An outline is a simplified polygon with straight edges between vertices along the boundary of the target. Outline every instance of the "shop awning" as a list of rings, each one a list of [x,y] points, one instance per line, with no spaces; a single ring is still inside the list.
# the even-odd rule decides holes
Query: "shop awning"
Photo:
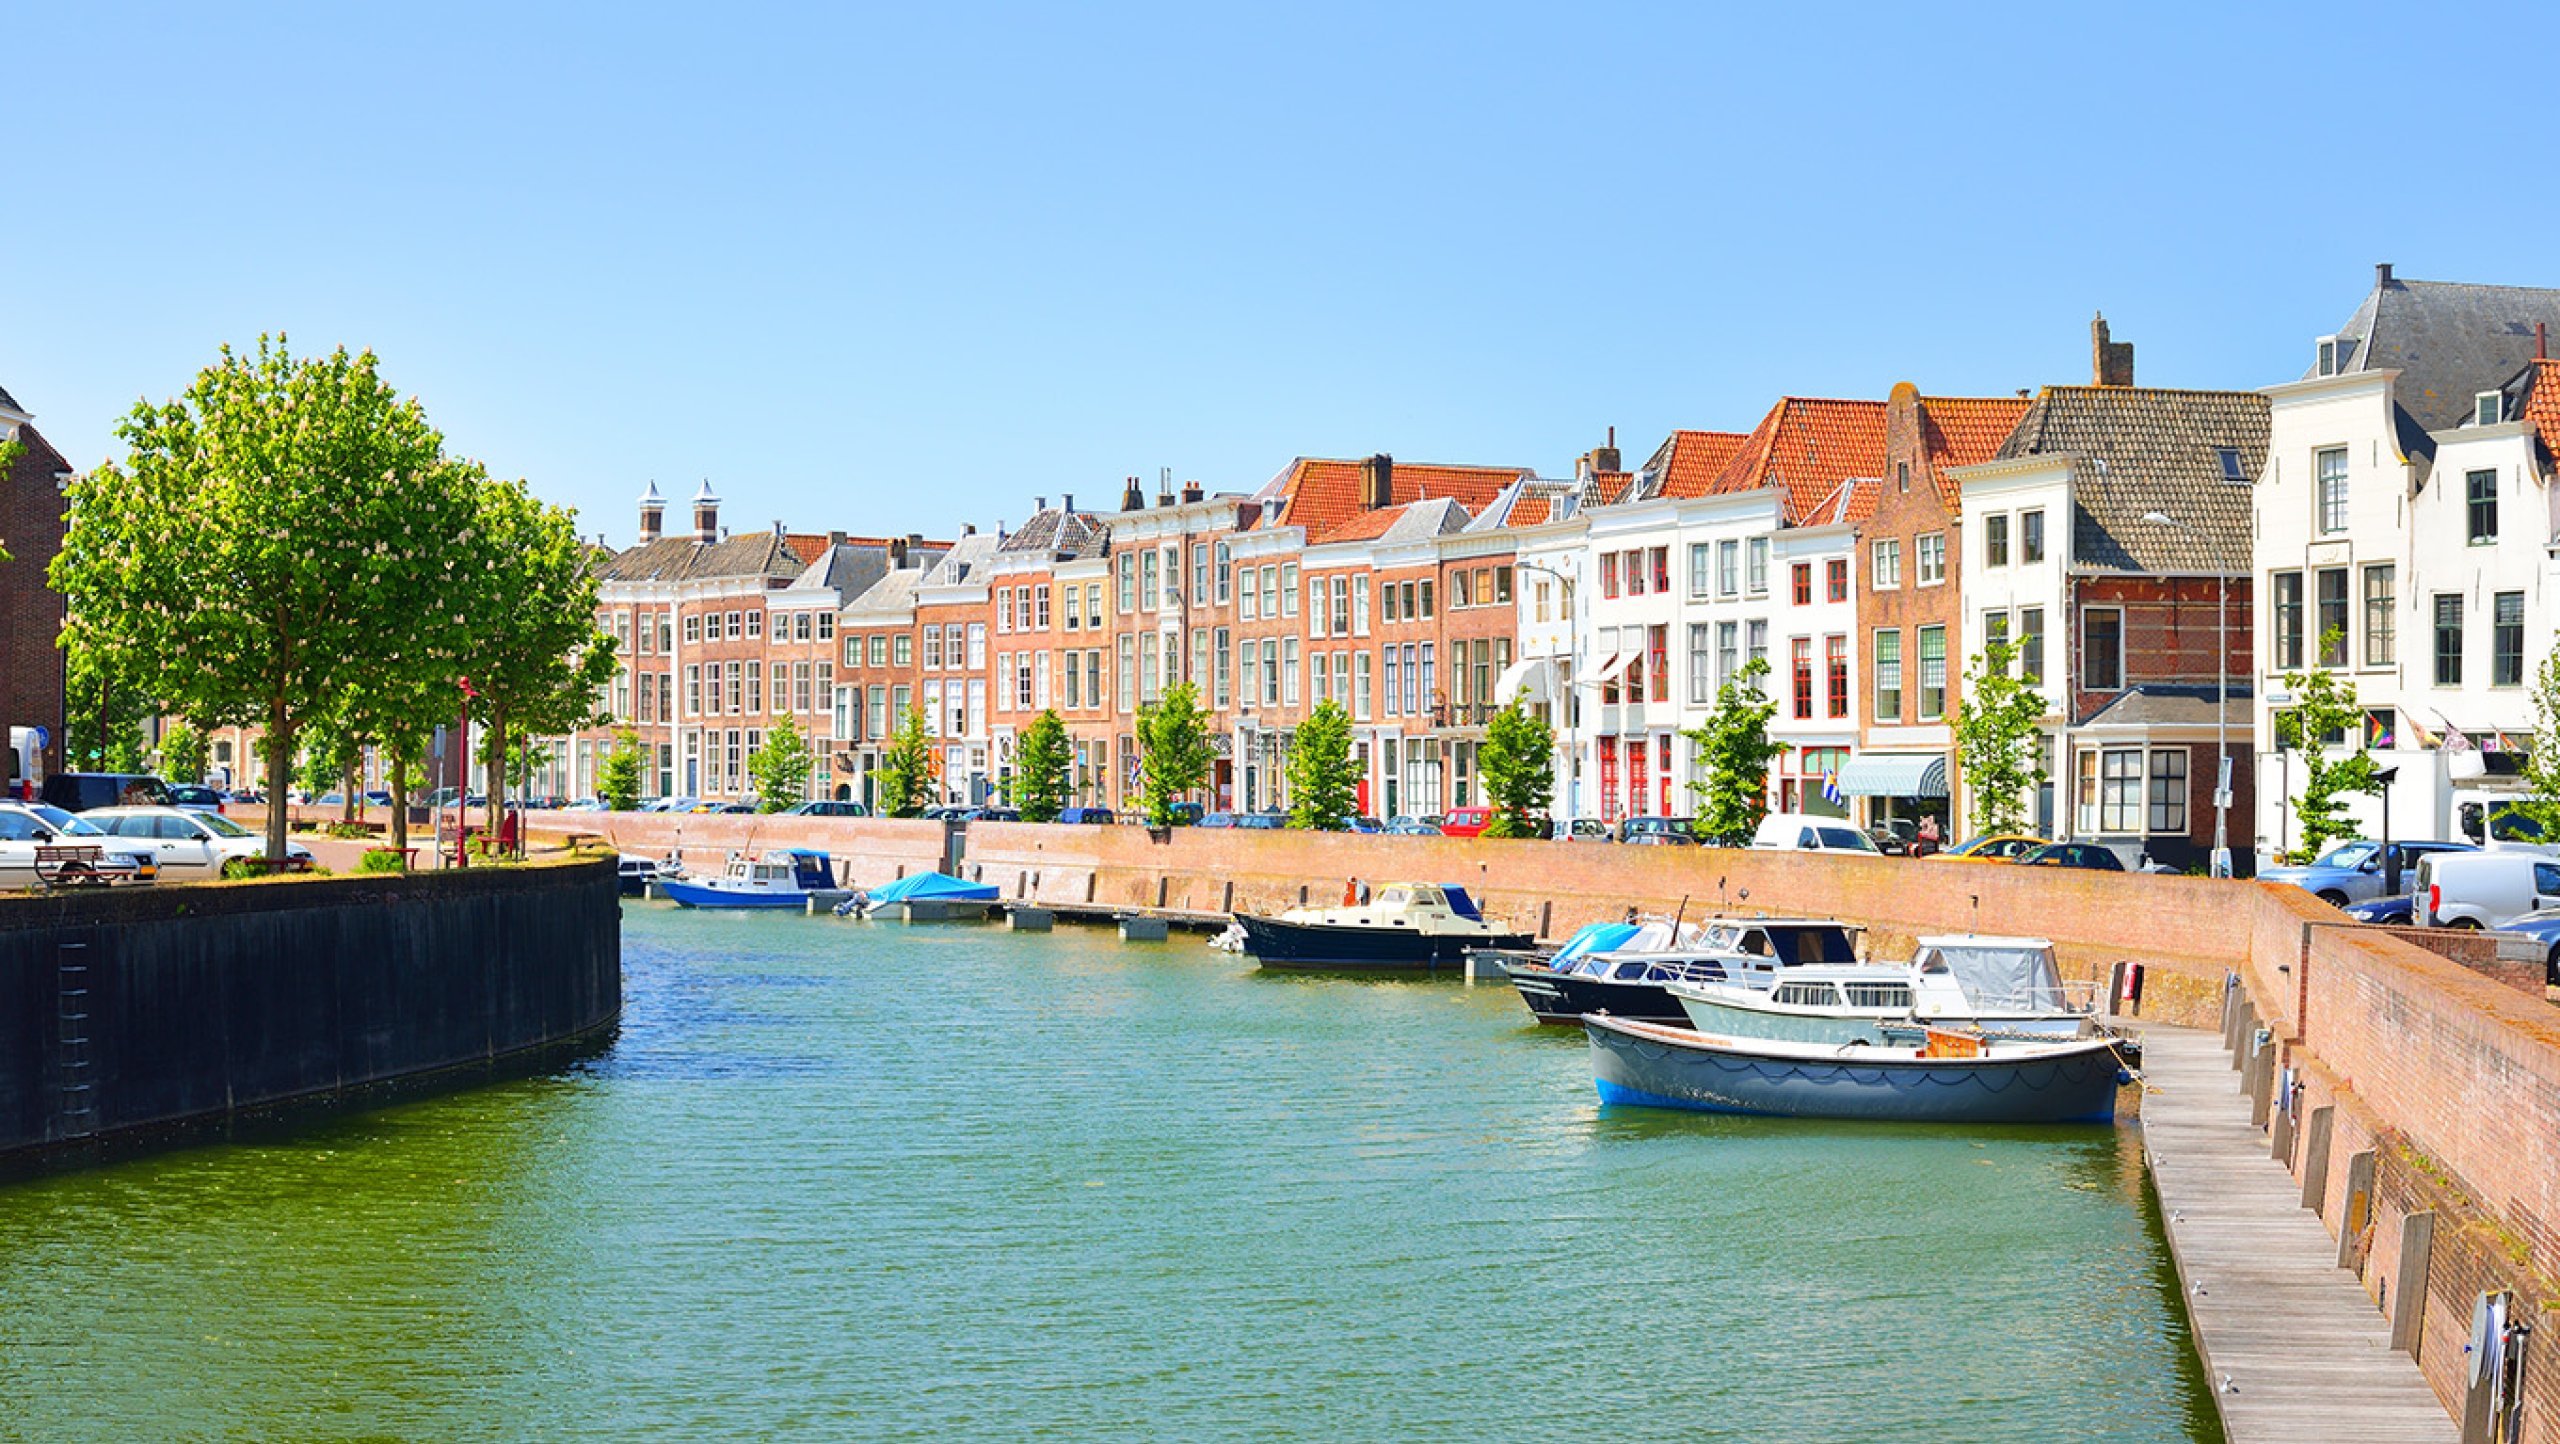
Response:
[[[1497,680],[1493,700],[1497,706],[1507,705],[1517,698],[1524,696],[1533,701],[1547,701],[1553,698],[1554,665],[1550,658],[1534,658],[1516,662],[1505,669]]]
[[[1947,757],[1942,753],[1859,753],[1846,760],[1838,774],[1837,783],[1840,793],[1851,796],[1916,797],[1947,797]]]
[[[1631,652],[1614,652],[1607,657],[1588,680],[1589,684],[1596,685],[1615,680],[1636,660],[1638,654]]]

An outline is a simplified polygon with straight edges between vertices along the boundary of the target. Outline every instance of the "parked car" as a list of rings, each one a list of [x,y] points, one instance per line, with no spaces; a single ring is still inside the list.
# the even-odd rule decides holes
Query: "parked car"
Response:
[[[1890,855],[1909,855],[1918,841],[1917,823],[1907,819],[1889,818],[1878,821],[1867,828],[1866,833],[1880,851]]]
[[[1874,855],[1880,851],[1868,834],[1846,819],[1806,814],[1773,813],[1763,817],[1749,846],[1756,850],[1796,850],[1850,852]]]
[[[2457,828],[2464,838],[2493,850],[2501,849],[2534,851],[2560,855],[2560,848],[2545,838],[2540,823],[2508,801],[2465,801],[2456,807]],[[2485,812],[2486,834],[2483,838]]]
[[[142,774],[65,772],[46,776],[39,797],[44,803],[67,812],[81,813],[105,807],[124,805],[168,805],[169,785],[157,776]]]
[[[2017,865],[2058,867],[2079,869],[2122,872],[2126,870],[2120,857],[2111,849],[2100,844],[2080,842],[2058,842],[2046,844],[2019,855],[2016,860]]]
[[[1003,822],[1021,822],[1021,815],[1018,809],[1009,806],[991,805],[977,809],[970,821]]]
[[[1287,814],[1278,812],[1253,812],[1236,815],[1236,827],[1247,830],[1281,830],[1287,827]]]
[[[1205,813],[1194,825],[1205,828],[1232,828],[1237,825],[1235,813],[1221,811]]]
[[[1378,818],[1366,815],[1356,815],[1345,819],[1345,830],[1356,834],[1379,835],[1385,832],[1385,824]]]
[[[1198,824],[1205,814],[1204,808],[1197,802],[1177,801],[1169,805],[1172,826],[1188,826]]]
[[[1622,824],[1620,840],[1641,845],[1670,846],[1696,845],[1698,841],[1692,819],[1684,817],[1651,816],[1627,818]]]
[[[2419,858],[2415,923],[2421,926],[2481,929],[2532,911],[2560,907],[2560,860],[2535,851],[2435,852]]]
[[[1969,840],[1956,847],[1933,855],[1937,859],[1980,863],[2009,862],[2029,851],[2045,845],[2046,839],[2024,834],[1985,834]]]
[[[160,806],[134,806],[102,809],[88,816],[96,825],[111,835],[152,846],[164,877],[175,880],[218,877],[227,863],[236,859],[257,859],[265,857],[265,837],[223,816]],[[312,853],[300,843],[287,843],[287,870],[307,871],[315,862]]]
[[[566,803],[558,810],[568,813],[599,813],[611,810],[604,800],[599,798],[590,798]]]
[[[1062,809],[1057,820],[1060,824],[1077,825],[1112,825],[1117,821],[1111,809],[1102,807],[1070,807]]]
[[[2560,987],[2560,909],[2540,909],[2505,921],[2499,931],[2520,933],[2533,938],[2542,945],[2546,953],[2546,987]]]
[[[2347,905],[2344,910],[2347,916],[2355,922],[2370,924],[2407,926],[2413,925],[2415,901],[2413,896],[2402,895],[2377,898]]]
[[[1445,815],[1439,829],[1443,836],[1469,838],[1481,836],[1493,819],[1493,809],[1487,806],[1470,805],[1454,808]]]
[[[1387,821],[1384,831],[1389,835],[1400,836],[1421,836],[1436,837],[1441,835],[1438,828],[1424,819],[1413,817],[1398,817]]]
[[[96,847],[97,858],[69,865],[55,874],[51,881],[141,882],[158,877],[157,852],[147,847],[118,845],[118,840],[86,818],[44,803],[0,802],[0,891],[44,886],[49,879],[38,870],[38,847],[52,846]]]
[[[226,800],[221,792],[214,788],[192,784],[170,784],[168,788],[169,804],[192,811],[220,813],[225,810]]]
[[[2387,882],[2384,853],[2380,844],[2366,839],[2337,843],[2308,865],[2271,868],[2258,872],[2257,880],[2295,885],[2338,907],[2382,896]],[[2403,887],[2411,884],[2419,857],[2436,852],[2474,852],[2478,849],[2467,843],[2424,841],[2394,841],[2390,848],[2398,858]]]
[[[362,798],[365,803],[370,805],[389,806],[392,801],[392,794],[387,790],[369,790],[362,793]],[[539,807],[557,805],[558,798],[546,801],[536,800],[532,805]]]
[[[263,806],[265,802],[265,793],[252,789],[233,789],[227,795],[227,801],[234,804]]]
[[[655,799],[643,804],[639,811],[645,813],[690,813],[699,800],[688,796],[670,796]]]
[[[796,816],[846,818],[868,817],[868,810],[863,804],[837,800],[813,800],[801,803],[785,810],[781,815]]]
[[[1612,842],[1616,840],[1616,833],[1610,824],[1597,818],[1582,817],[1570,819],[1568,835],[1570,840],[1579,841]]]

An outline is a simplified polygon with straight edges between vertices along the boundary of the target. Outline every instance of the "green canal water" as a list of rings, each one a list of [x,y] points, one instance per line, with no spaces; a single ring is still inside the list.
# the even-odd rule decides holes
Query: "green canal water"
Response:
[[[566,1072],[0,1187],[0,1438],[43,1440],[1411,1439],[1810,1440],[2178,1440],[2216,1437],[2128,1129],[1917,1131],[1600,1109],[1579,1038],[1538,1033],[1507,988],[1263,976],[1192,941],[1125,947],[1110,936],[689,913],[641,903],[626,908],[627,1020],[611,1051]]]

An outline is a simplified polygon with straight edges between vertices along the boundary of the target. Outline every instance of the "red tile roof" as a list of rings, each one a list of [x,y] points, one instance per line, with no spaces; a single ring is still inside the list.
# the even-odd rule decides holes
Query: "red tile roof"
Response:
[[[1357,512],[1324,533],[1321,540],[1326,543],[1377,539],[1404,517],[1407,506],[1391,506],[1374,510]]]
[[[2535,371],[2523,418],[2533,424],[2549,456],[2560,460],[2560,358],[2537,359],[2533,363]]]
[[[1277,519],[1266,524],[1303,527],[1310,543],[1337,540],[1336,529],[1360,516],[1361,461],[1300,458],[1261,496],[1286,500]],[[1506,486],[1531,472],[1525,468],[1478,467],[1396,462],[1392,465],[1390,508],[1438,496],[1455,499],[1471,512],[1480,510]]]
[[[1669,497],[1696,497],[1708,494],[1715,479],[1750,438],[1747,433],[1677,430],[1671,435],[1658,495]]]
[[[1887,402],[1790,397],[1777,402],[1700,494],[1738,492],[1773,486],[1784,489],[1787,522],[1799,526],[1837,520],[1858,521],[1872,513],[1880,491],[1858,487],[1844,515],[1822,514],[1826,498],[1836,506],[1842,481],[1881,476],[1884,472]],[[1989,459],[2029,404],[2026,398],[1923,398],[1920,402],[1927,427],[1930,462],[1939,470]],[[1953,507],[1952,488],[1941,476],[1940,486]]]
[[[1960,495],[1954,480],[1947,475],[1947,469],[1990,461],[2032,402],[2024,397],[1996,398],[1924,398],[1921,403],[1926,424],[1931,463],[1944,505],[1951,511],[1960,510]]]
[[[1506,524],[1512,526],[1531,526],[1543,524],[1551,518],[1552,508],[1550,500],[1543,496],[1524,496],[1515,501],[1506,518]]]

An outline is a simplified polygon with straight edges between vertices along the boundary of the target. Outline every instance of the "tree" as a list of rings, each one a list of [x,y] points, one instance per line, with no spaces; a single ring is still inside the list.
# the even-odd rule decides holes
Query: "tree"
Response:
[[[475,525],[480,573],[460,601],[474,625],[467,672],[473,711],[493,743],[488,755],[490,826],[495,830],[505,788],[496,763],[516,736],[550,736],[574,732],[600,719],[599,695],[615,673],[615,643],[595,622],[598,589],[591,555],[577,536],[573,513],[533,498],[521,481],[483,481],[476,489]]]
[[[765,734],[762,744],[747,760],[748,773],[757,790],[759,812],[768,813],[780,812],[804,801],[814,760],[813,753],[795,721],[786,715]]]
[[[912,706],[888,741],[876,774],[875,810],[882,816],[906,818],[918,816],[924,809],[931,781],[932,748],[926,732],[923,708]]]
[[[1477,764],[1487,802],[1496,810],[1484,833],[1488,837],[1517,837],[1535,835],[1534,816],[1549,811],[1553,795],[1555,736],[1552,726],[1517,699],[1492,717],[1478,751]]]
[[[141,689],[125,679],[111,675],[105,662],[90,647],[70,647],[65,660],[66,704],[66,734],[63,751],[71,769],[127,773],[143,772],[149,767],[145,723],[156,710]]]
[[[2538,668],[2533,693],[2535,728],[2523,774],[2529,794],[2514,807],[2537,824],[2545,841],[2560,840],[2560,650],[2553,651]],[[2484,841],[2488,822],[2483,818]]]
[[[415,400],[402,401],[381,379],[372,353],[305,359],[291,355],[283,337],[261,337],[253,354],[223,350],[180,399],[139,403],[117,427],[128,457],[102,464],[70,485],[70,524],[49,578],[70,603],[62,644],[198,726],[257,725],[269,737],[267,792],[280,799],[288,788],[296,734],[306,718],[338,705],[350,678],[375,662],[378,636],[397,625],[392,608],[433,589],[455,561],[447,542],[466,520],[447,509],[442,441]],[[270,858],[285,854],[286,809],[270,808],[266,838]]]
[[[1213,760],[1204,714],[1199,710],[1195,685],[1186,681],[1167,687],[1157,702],[1140,707],[1136,730],[1141,751],[1140,797],[1150,826],[1169,827],[1174,821],[1173,805],[1183,794],[1205,786]]]
[[[1026,822],[1052,822],[1062,813],[1069,793],[1072,747],[1061,716],[1054,709],[1042,711],[1023,731],[1015,750],[1010,801]]]
[[[2047,778],[2038,741],[2040,724],[2049,703],[2031,683],[2011,670],[2012,649],[2005,641],[1992,641],[1966,671],[1955,731],[1961,768],[1972,795],[1971,830],[1976,833],[2021,833],[2028,827],[2027,795]]]
[[[1729,847],[1747,846],[1767,812],[1767,779],[1770,765],[1784,750],[1784,744],[1771,740],[1766,729],[1778,706],[1762,689],[1761,680],[1770,672],[1765,658],[1754,657],[1719,687],[1715,707],[1701,727],[1682,734],[1696,746],[1700,763],[1689,787],[1699,800],[1691,831],[1704,842]]]
[[[2345,799],[2352,795],[2373,795],[2379,791],[2376,764],[2363,745],[2362,714],[2356,703],[2352,683],[2330,670],[2316,669],[2287,673],[2285,683],[2296,699],[2291,708],[2276,715],[2278,745],[2300,752],[2304,762],[2304,783],[2292,806],[2305,855],[2317,856],[2331,841],[2354,837],[2361,830],[2345,813]],[[2324,631],[2317,655],[2332,655],[2343,639],[2338,629]],[[2330,747],[2343,744],[2348,750],[2344,756],[2331,756]]]
[[[1286,771],[1291,803],[1288,826],[1299,829],[1338,831],[1357,810],[1357,785],[1365,770],[1352,754],[1352,719],[1342,704],[1329,698],[1317,704],[1297,728],[1288,753]]]
[[[209,748],[205,736],[182,718],[170,720],[163,729],[160,746],[160,770],[168,779],[188,783],[200,783],[205,773]]]
[[[596,772],[597,795],[614,811],[631,811],[637,807],[643,788],[642,756],[636,732],[627,728],[617,732],[612,745]]]

